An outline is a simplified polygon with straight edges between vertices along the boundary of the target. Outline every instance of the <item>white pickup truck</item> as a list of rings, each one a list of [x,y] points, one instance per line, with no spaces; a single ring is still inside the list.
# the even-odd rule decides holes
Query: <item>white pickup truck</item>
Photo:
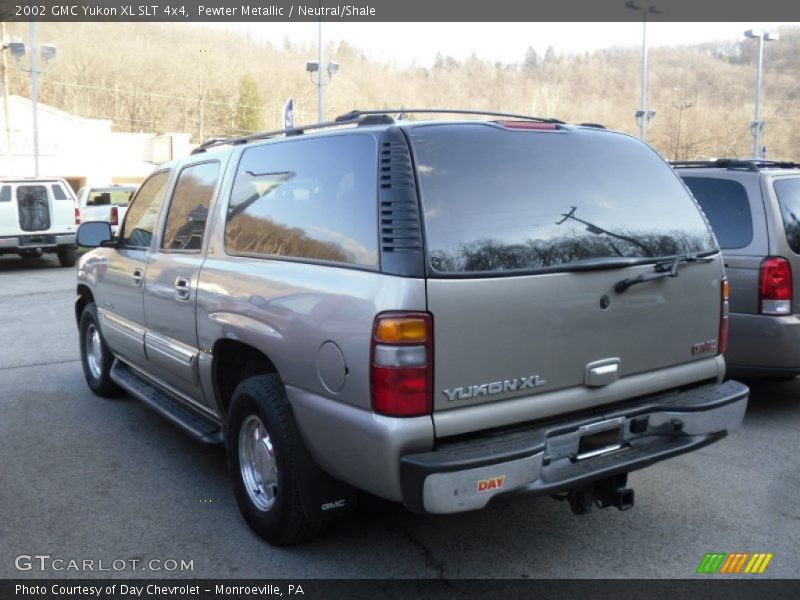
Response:
[[[114,185],[107,187],[91,187],[87,186],[80,189],[78,193],[79,212],[81,222],[102,221],[109,222],[115,234],[118,226],[122,222],[131,198],[138,186],[126,185]]]

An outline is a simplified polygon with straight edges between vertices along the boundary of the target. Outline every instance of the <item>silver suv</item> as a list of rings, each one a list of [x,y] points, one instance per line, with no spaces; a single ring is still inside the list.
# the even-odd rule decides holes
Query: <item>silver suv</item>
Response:
[[[800,164],[760,160],[718,159],[713,161],[674,162],[676,169],[692,192],[711,224],[722,250],[727,274],[731,286],[729,339],[726,356],[729,375],[741,377],[794,377],[800,373],[800,303],[793,292],[800,282]]]
[[[190,157],[164,166],[141,185],[115,238],[106,222],[81,225],[79,244],[100,247],[82,257],[79,265],[76,308],[85,379],[101,397],[128,391],[201,441],[226,446],[230,474],[241,511],[253,529],[273,544],[286,544],[316,535],[331,518],[354,508],[357,489],[401,503],[415,512],[441,514],[473,510],[517,496],[543,494],[565,498],[578,515],[597,507],[632,508],[634,497],[626,482],[629,472],[712,443],[740,425],[747,405],[748,388],[734,381],[723,382],[727,288],[720,251],[700,211],[674,172],[653,150],[633,137],[588,126],[572,126],[553,120],[490,114],[491,120],[395,121],[382,111],[352,112],[331,123],[204,144]]]

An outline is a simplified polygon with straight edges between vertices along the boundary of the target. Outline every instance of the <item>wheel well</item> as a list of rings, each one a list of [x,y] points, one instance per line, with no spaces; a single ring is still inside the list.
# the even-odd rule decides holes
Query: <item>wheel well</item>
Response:
[[[87,304],[94,302],[93,296],[88,286],[82,284],[77,287],[78,297],[75,306],[75,311],[76,321],[79,323],[83,311]]]
[[[265,354],[253,347],[238,341],[225,339],[218,341],[215,345],[213,350],[214,362],[213,372],[215,389],[220,407],[225,414],[227,412],[232,395],[239,383],[248,378],[257,375],[277,373],[276,367]]]

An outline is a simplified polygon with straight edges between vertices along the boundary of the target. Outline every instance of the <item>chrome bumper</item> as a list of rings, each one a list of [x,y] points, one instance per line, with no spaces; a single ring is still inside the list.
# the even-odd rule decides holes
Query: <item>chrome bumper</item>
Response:
[[[553,423],[536,428],[514,431],[441,445],[433,452],[403,456],[401,463],[401,477],[404,505],[416,512],[442,514],[481,509],[498,497],[526,494],[551,494],[582,486],[597,480],[643,468],[653,463],[697,449],[720,439],[740,425],[745,413],[749,392],[747,387],[735,380],[719,384],[710,384],[680,392],[650,397],[596,414]],[[620,432],[618,446],[579,455],[580,437],[606,429]]]

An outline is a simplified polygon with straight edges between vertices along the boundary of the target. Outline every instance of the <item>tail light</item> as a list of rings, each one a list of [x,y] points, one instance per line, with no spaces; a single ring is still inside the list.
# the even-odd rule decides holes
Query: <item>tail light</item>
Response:
[[[74,216],[75,224],[78,225],[81,223],[80,213],[80,209],[76,207],[75,209],[74,207]]]
[[[110,210],[110,224],[114,226],[118,226],[118,209],[116,206],[112,206]]]
[[[787,315],[792,313],[792,277],[790,263],[783,257],[767,257],[762,261],[760,269],[759,300],[759,313],[767,315]]]
[[[398,417],[420,416],[431,413],[432,407],[433,359],[433,335],[431,315],[426,313],[382,313],[375,318],[371,347],[371,390],[373,410],[377,413]]]
[[[729,283],[726,277],[723,277],[721,281],[721,303],[720,322],[718,338],[718,350],[719,354],[723,354],[726,350],[727,346],[728,334],[729,310]]]

